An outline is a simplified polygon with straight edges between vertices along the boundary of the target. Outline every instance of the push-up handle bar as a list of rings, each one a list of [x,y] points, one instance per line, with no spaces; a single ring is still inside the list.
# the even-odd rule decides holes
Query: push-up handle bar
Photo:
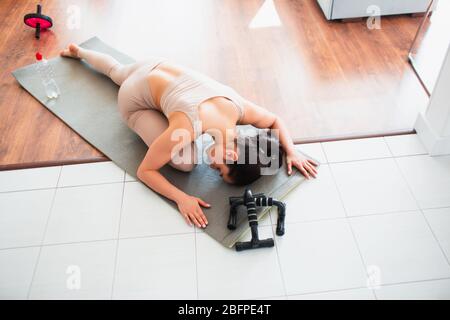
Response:
[[[258,207],[269,207],[276,206],[278,210],[278,215],[276,233],[279,237],[285,234],[285,218],[286,206],[284,203],[270,197],[266,197],[264,194],[260,193],[253,195],[250,189],[246,189],[243,196],[239,197],[229,197],[230,209],[230,215],[228,223],[228,228],[232,230],[236,229],[238,208],[240,206],[246,206],[249,225],[251,229],[252,239],[247,242],[236,242],[236,251],[261,248],[266,247],[274,247],[274,240],[271,238],[263,240],[260,240],[258,234],[258,223],[256,209]]]

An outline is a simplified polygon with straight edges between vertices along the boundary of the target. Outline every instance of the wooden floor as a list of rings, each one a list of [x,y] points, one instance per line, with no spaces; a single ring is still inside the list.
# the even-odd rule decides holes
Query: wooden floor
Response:
[[[44,33],[40,42],[41,50],[48,57],[54,56],[69,42],[81,42],[92,36],[96,36],[137,59],[150,55],[162,55],[197,69],[235,88],[244,96],[281,115],[286,122],[296,142],[316,141],[407,132],[412,130],[418,112],[425,109],[427,98],[407,61],[407,53],[421,20],[419,17],[401,16],[382,18],[382,30],[368,30],[365,21],[347,23],[326,21],[315,0],[275,0],[274,15],[278,15],[281,25],[263,28],[248,28],[265,0],[154,0],[150,1],[130,0],[48,0],[44,2],[44,13],[53,17],[55,25],[51,32]],[[0,12],[4,18],[0,40],[0,70],[1,74],[0,113],[0,169],[105,160],[104,156],[71,130],[36,101],[17,84],[11,74],[14,69],[32,63],[37,46],[32,30],[23,25],[23,15],[35,10],[35,1],[1,0]],[[73,28],[74,15],[78,9],[81,15],[79,28]]]

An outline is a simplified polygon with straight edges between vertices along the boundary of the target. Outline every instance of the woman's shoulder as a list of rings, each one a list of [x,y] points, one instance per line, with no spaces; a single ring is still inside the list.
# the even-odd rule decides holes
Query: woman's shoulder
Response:
[[[195,124],[192,120],[185,112],[181,111],[173,111],[168,117],[169,125],[168,129],[173,137],[179,139],[179,137],[189,137],[193,142],[197,136],[195,133]]]

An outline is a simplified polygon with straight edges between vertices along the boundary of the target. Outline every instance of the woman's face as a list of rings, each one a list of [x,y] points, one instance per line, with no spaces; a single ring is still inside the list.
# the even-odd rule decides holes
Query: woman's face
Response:
[[[231,179],[228,175],[230,170],[226,163],[226,155],[228,151],[224,147],[223,145],[219,145],[215,143],[213,143],[206,149],[206,153],[210,161],[210,168],[217,170],[225,182],[231,183]]]

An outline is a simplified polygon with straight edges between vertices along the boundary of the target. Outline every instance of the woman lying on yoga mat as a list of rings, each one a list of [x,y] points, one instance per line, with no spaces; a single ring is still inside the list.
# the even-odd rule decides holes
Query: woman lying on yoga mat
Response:
[[[276,164],[276,169],[280,167],[282,159],[282,148],[286,153],[287,170],[290,175],[293,166],[300,170],[306,178],[315,177],[317,173],[314,162],[302,157],[295,151],[293,143],[283,122],[279,117],[243,98],[232,89],[190,69],[169,62],[164,59],[154,57],[142,62],[126,65],[122,65],[111,56],[72,45],[61,52],[61,56],[83,59],[93,68],[111,78],[120,88],[118,96],[119,111],[129,127],[139,135],[149,148],[137,172],[138,178],[155,191],[177,203],[179,210],[189,224],[195,223],[199,227],[206,227],[208,222],[200,206],[211,207],[205,201],[194,196],[188,195],[174,186],[159,173],[159,169],[167,164],[182,171],[189,171],[194,168],[196,161],[195,141],[202,133],[208,133],[214,138],[214,144],[207,151],[213,169],[218,170],[225,182],[242,185],[250,184],[262,175],[261,170]],[[262,129],[272,129],[277,136],[259,135],[244,138],[238,137],[236,127],[238,125],[249,124]],[[271,162],[263,161],[260,152],[270,157]],[[251,157],[253,150],[258,156]],[[268,146],[262,149],[261,145]],[[245,162],[238,160],[244,158]]]

